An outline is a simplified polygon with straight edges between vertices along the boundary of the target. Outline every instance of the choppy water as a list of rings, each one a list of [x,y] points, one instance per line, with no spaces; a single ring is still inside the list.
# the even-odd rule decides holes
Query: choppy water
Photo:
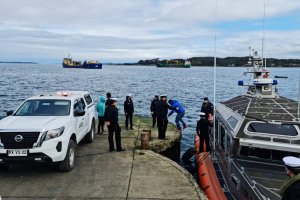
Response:
[[[104,66],[102,70],[76,69],[64,69],[60,64],[52,65],[0,64],[1,75],[0,78],[0,116],[5,114],[3,111],[16,109],[21,102],[32,95],[61,90],[88,90],[97,102],[100,95],[104,95],[110,91],[114,97],[120,98],[119,105],[121,113],[126,94],[133,94],[133,98],[136,114],[144,116],[150,116],[150,112],[149,107],[154,94],[168,94],[168,98],[175,98],[182,102],[186,108],[186,115],[184,119],[190,127],[184,130],[181,148],[182,154],[188,148],[193,146],[193,140],[196,122],[199,118],[198,114],[201,106],[203,97],[207,96],[213,101],[213,67],[193,67],[189,69],[175,69],[157,68],[153,66]],[[241,79],[247,80],[242,74],[245,68],[239,67],[217,67],[217,79],[216,102],[220,102],[244,93],[246,89],[237,85],[237,81]],[[300,69],[296,68],[271,68],[272,77],[276,75],[288,76],[288,79],[279,79],[279,84],[278,88],[281,95],[297,100],[298,98],[298,90]],[[174,121],[175,115],[170,117],[170,121]]]

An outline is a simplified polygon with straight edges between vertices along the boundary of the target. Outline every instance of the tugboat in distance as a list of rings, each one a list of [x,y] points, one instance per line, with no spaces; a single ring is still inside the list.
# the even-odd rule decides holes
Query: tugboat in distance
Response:
[[[70,59],[70,55],[68,58],[64,58],[62,64],[64,68],[76,68],[93,69],[102,69],[102,63],[98,63],[98,61],[92,61],[94,60],[88,61],[84,61],[82,64],[81,61],[73,61],[71,57]]]

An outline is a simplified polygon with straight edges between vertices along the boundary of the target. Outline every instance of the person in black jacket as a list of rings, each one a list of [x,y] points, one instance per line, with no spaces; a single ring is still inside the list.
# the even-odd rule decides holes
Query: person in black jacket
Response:
[[[108,92],[106,95],[107,98],[105,102],[105,107],[107,107],[112,104],[111,97],[111,93]]]
[[[281,197],[282,195],[282,200],[299,200],[300,198],[300,159],[297,157],[292,156],[288,156],[283,158],[283,161],[285,165],[286,169],[286,173],[289,178],[288,179],[281,188],[280,191]]]
[[[158,139],[165,139],[166,137],[166,132],[168,123],[168,119],[167,117],[168,113],[168,109],[172,109],[172,107],[166,102],[167,100],[167,96],[165,95],[161,95],[161,97],[159,101],[158,101],[156,105],[157,117],[158,136]]]
[[[199,135],[200,141],[200,147],[199,149],[200,153],[204,151],[204,143],[205,141],[206,148],[206,152],[208,152],[210,151],[209,136],[209,129],[210,125],[208,120],[206,118],[206,114],[204,112],[200,112],[200,120],[197,122],[197,126],[196,130],[198,137]]]
[[[214,112],[214,106],[209,100],[207,96],[206,98],[205,96],[204,101],[201,107],[201,112],[204,112],[206,117],[207,120],[209,116],[209,114],[212,114],[213,116]]]
[[[132,99],[132,95],[131,94],[126,96],[126,99],[124,103],[124,111],[126,118],[125,122],[126,130],[128,130],[128,122],[130,119],[130,129],[133,129],[133,125],[132,120],[134,111],[134,107]]]
[[[154,128],[156,124],[157,118],[157,112],[156,105],[159,100],[159,95],[155,95],[154,98],[151,103],[150,109],[153,121],[152,125],[153,124],[152,128],[153,127]]]
[[[104,116],[106,125],[107,125],[109,133],[108,135],[109,147],[109,151],[111,152],[115,150],[114,145],[113,135],[115,132],[115,137],[116,147],[117,151],[124,151],[124,150],[121,145],[121,129],[118,122],[118,110],[116,106],[117,104],[117,99],[115,98],[111,98],[111,105],[107,106],[105,110],[105,114]]]

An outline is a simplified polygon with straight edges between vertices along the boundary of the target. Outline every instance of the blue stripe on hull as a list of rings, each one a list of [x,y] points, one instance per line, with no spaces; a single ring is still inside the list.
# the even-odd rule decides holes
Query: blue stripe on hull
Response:
[[[64,68],[76,68],[91,69],[102,69],[102,64],[100,63],[96,64],[86,64],[79,66],[71,66],[63,64],[62,63],[63,67]]]

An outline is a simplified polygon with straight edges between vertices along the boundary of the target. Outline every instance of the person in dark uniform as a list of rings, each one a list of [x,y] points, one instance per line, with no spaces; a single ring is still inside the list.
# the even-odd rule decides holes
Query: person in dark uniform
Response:
[[[134,107],[132,99],[132,95],[130,94],[126,96],[126,99],[124,103],[124,111],[126,118],[125,122],[126,130],[128,130],[128,121],[130,121],[130,129],[134,130],[133,129],[133,125],[132,120],[134,111]]]
[[[106,95],[107,98],[105,102],[105,107],[109,107],[107,106],[111,105],[112,101],[111,103],[111,93],[108,92]]]
[[[280,190],[280,193],[282,197],[282,200],[299,200],[300,198],[300,160],[298,157],[288,156],[283,158],[283,161],[285,165],[286,169],[286,173],[289,178],[286,181],[283,185]]]
[[[214,112],[214,106],[209,100],[207,96],[206,98],[205,96],[204,101],[201,108],[201,112],[204,112],[206,117],[207,120],[209,116],[209,114],[212,114],[213,116]]]
[[[158,139],[165,139],[166,137],[166,132],[168,123],[168,119],[167,117],[168,113],[168,109],[172,109],[172,107],[166,102],[167,100],[167,95],[161,95],[160,99],[157,103],[156,105],[157,117],[158,136]]]
[[[154,98],[151,103],[150,109],[153,121],[152,125],[153,124],[152,128],[153,127],[154,128],[156,124],[157,118],[157,112],[156,105],[159,100],[159,95],[155,95]]]
[[[200,119],[197,123],[196,132],[200,139],[200,150],[199,148],[200,153],[204,151],[204,141],[205,143],[207,152],[210,151],[209,136],[209,130],[210,124],[208,120],[206,118],[206,114],[204,112],[200,112]]]
[[[115,132],[115,137],[116,147],[117,151],[124,151],[124,150],[121,145],[121,129],[118,122],[118,110],[116,106],[117,106],[117,100],[116,98],[112,98],[110,99],[111,103],[107,108],[106,106],[105,112],[104,119],[105,117],[105,122],[108,128],[109,133],[108,135],[109,147],[109,151],[111,152],[115,150],[114,145],[114,143],[113,136]]]

